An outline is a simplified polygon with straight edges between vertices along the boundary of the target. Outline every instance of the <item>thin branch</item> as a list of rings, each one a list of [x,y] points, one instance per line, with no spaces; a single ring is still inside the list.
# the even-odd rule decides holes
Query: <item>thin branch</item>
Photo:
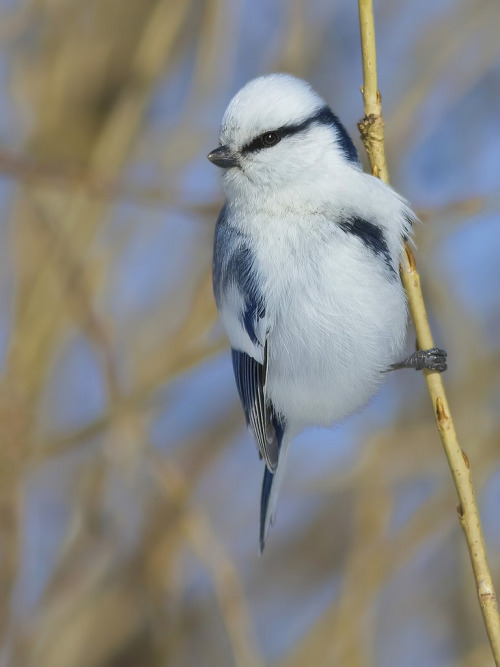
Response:
[[[473,568],[480,606],[496,666],[500,666],[500,619],[497,600],[488,563],[479,514],[472,484],[468,458],[460,447],[440,374],[436,372],[423,371],[432,402],[437,426],[459,498],[458,516],[466,538]],[[379,176],[385,183],[389,180],[385,158],[384,141],[384,127],[380,95],[377,83],[375,35],[372,0],[358,0],[362,49],[364,80],[363,92],[365,117],[359,124],[360,133],[368,154],[374,175]],[[434,347],[416,265],[412,252],[406,246],[406,261],[401,267],[401,277],[408,296],[408,300],[417,335],[418,346],[422,349]]]

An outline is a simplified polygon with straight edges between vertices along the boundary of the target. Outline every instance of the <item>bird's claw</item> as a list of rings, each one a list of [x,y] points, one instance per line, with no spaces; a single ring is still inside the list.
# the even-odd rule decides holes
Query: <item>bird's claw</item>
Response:
[[[411,368],[418,371],[423,370],[427,370],[439,372],[444,372],[447,368],[447,351],[437,348],[430,348],[432,349],[418,350],[402,361],[390,366],[388,370],[390,371],[405,368]]]
[[[421,350],[417,350],[414,354],[409,357],[408,361],[413,361],[409,365],[416,370],[430,370],[440,372],[444,372],[447,368],[447,353],[445,350],[438,348],[430,348],[432,349]]]

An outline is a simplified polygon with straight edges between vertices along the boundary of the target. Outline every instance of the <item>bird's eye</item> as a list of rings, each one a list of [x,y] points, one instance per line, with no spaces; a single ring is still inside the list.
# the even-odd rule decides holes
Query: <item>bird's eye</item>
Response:
[[[261,135],[261,140],[264,147],[271,147],[275,145],[280,141],[280,137],[277,132],[266,132],[265,134]]]

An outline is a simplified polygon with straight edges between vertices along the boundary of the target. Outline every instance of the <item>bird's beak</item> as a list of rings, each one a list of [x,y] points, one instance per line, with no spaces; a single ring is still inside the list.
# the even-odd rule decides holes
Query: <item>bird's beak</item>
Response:
[[[210,152],[207,157],[213,164],[219,167],[226,169],[237,166],[238,162],[237,157],[233,154],[228,146],[220,146],[220,147]]]

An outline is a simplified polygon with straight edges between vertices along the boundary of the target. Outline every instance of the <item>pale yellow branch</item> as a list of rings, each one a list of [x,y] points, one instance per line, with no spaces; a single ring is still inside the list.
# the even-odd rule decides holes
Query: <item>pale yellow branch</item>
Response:
[[[480,519],[471,479],[468,458],[460,447],[440,374],[436,372],[423,371],[432,401],[437,426],[456,488],[459,500],[458,515],[468,544],[480,606],[496,666],[500,666],[500,619],[497,600],[487,559]],[[358,0],[362,50],[364,83],[362,90],[365,116],[359,124],[360,133],[368,154],[373,173],[387,183],[389,179],[385,158],[384,137],[384,128],[380,95],[377,84],[375,33],[372,0]],[[420,284],[420,279],[411,249],[406,247],[406,260],[401,267],[401,278],[407,293],[410,310],[416,330],[418,347],[422,349],[434,347]]]

